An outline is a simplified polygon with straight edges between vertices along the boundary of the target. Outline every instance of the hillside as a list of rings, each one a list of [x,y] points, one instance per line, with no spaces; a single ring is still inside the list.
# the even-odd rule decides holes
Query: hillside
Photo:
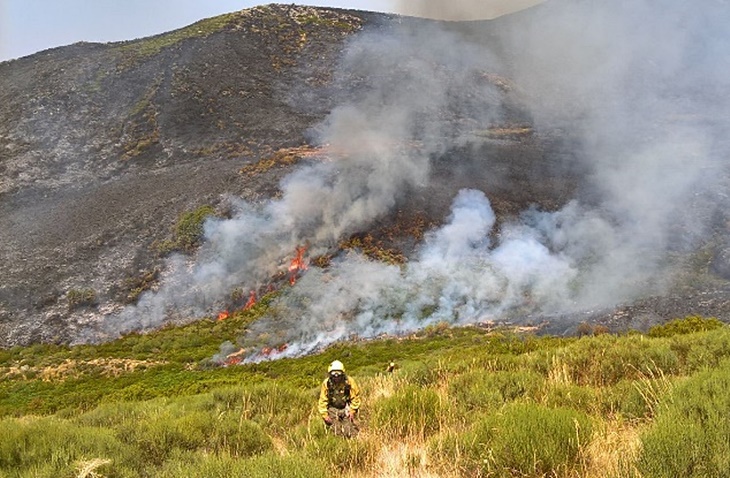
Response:
[[[0,64],[0,338],[0,477],[94,477],[481,477],[630,478],[727,476],[730,426],[730,241],[727,100],[730,10],[722,2],[632,1],[550,0],[533,8],[491,21],[443,22],[365,12],[271,4],[214,18],[166,34],[122,43],[71,45]],[[342,360],[363,391],[359,436],[349,440],[329,434],[315,408],[320,385],[331,360]]]
[[[646,478],[663,476],[724,477],[727,458],[728,365],[730,330],[716,319],[688,318],[652,328],[648,334],[611,335],[585,329],[582,338],[535,337],[532,333],[478,328],[431,328],[410,337],[337,345],[318,355],[228,367],[212,367],[208,357],[216,347],[215,342],[233,331],[225,322],[199,322],[186,327],[133,336],[99,346],[66,347],[47,345],[1,352],[4,366],[0,367],[0,473],[11,477],[96,476],[119,477],[193,477],[230,476],[299,478],[336,476],[369,477],[518,477]],[[316,411],[317,394],[328,363],[338,358],[361,386],[363,397],[358,438],[349,440],[328,433]],[[239,318],[247,321],[266,311],[260,308]],[[396,368],[388,374],[385,366],[393,360]]]
[[[727,187],[725,120],[717,93],[725,78],[703,57],[674,62],[649,44],[621,57],[646,36],[616,36],[604,26],[575,49],[570,26],[559,39],[545,34],[586,13],[579,2],[554,2],[489,22],[440,22],[355,11],[269,5],[213,18],[155,37],[113,44],[75,44],[0,64],[0,248],[0,344],[99,342],[170,323],[185,323],[243,307],[247,297],[278,291],[276,311],[248,334],[271,336],[268,346],[297,343],[303,352],[323,345],[312,337],[328,334],[325,344],[345,335],[375,336],[390,331],[405,333],[443,321],[458,324],[495,321],[545,326],[547,331],[569,333],[586,320],[616,329],[641,328],[690,313],[730,319],[727,197],[717,193]],[[295,287],[288,287],[287,270],[299,247],[306,247],[308,267]],[[620,33],[631,31],[634,11],[603,7]],[[707,40],[697,28],[682,38],[691,47]],[[672,20],[668,14],[648,30],[663,30]],[[692,71],[675,81],[677,71]]]

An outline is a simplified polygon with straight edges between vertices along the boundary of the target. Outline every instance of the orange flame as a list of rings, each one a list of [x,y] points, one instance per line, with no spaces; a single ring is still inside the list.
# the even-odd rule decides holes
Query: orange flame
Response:
[[[226,309],[218,314],[218,321],[221,321],[227,319],[230,315],[228,311]]]
[[[242,310],[247,310],[254,306],[256,304],[257,300],[256,296],[256,292],[252,290],[250,294],[249,298],[247,302],[244,306]]]
[[[260,352],[262,356],[268,357],[272,355],[272,354],[275,355],[284,352],[288,347],[288,343],[283,343],[276,347],[263,347]]]
[[[226,356],[224,363],[226,365],[235,365],[239,364],[243,361],[245,354],[245,349],[241,347],[241,349]]]
[[[289,281],[291,285],[295,284],[297,279],[297,275],[299,271],[306,270],[308,267],[303,257],[307,249],[307,246],[301,246],[296,248],[296,257],[292,261],[289,267],[289,275],[290,273]]]

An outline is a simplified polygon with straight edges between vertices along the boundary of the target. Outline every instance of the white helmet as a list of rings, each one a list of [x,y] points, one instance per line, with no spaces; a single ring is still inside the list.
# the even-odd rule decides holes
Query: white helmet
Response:
[[[328,373],[335,371],[340,371],[344,373],[345,370],[342,362],[338,360],[334,360],[329,366],[328,369]]]

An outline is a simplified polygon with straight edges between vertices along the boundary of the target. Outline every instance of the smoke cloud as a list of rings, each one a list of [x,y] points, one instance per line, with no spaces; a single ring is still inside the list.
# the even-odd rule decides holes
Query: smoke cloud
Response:
[[[395,1],[395,11],[401,14],[433,19],[455,21],[459,20],[463,21],[492,19],[502,15],[518,11],[543,2],[545,0],[457,0],[453,1],[411,0]]]
[[[160,291],[146,295],[113,322],[127,328],[155,326],[174,313],[187,317],[207,313],[235,287],[255,288],[286,268],[296,246],[308,242],[312,256],[330,250],[338,241],[389,212],[405,192],[438,180],[430,176],[431,159],[464,140],[464,128],[449,115],[455,111],[483,125],[500,119],[503,112],[495,86],[477,80],[487,71],[508,75],[529,107],[536,131],[570,137],[581,168],[589,171],[576,196],[556,212],[531,208],[504,224],[498,224],[488,197],[481,190],[463,189],[455,195],[447,222],[427,235],[414,257],[403,267],[378,263],[354,252],[336,258],[327,269],[311,267],[294,287],[283,289],[272,305],[270,315],[254,324],[238,344],[253,351],[248,360],[304,354],[345,338],[411,332],[441,321],[460,325],[486,321],[524,322],[538,316],[614,305],[664,291],[671,283],[670,254],[696,248],[718,206],[717,185],[727,166],[718,145],[723,131],[714,114],[726,107],[723,94],[730,78],[730,53],[723,2],[704,2],[713,8],[699,9],[683,2],[550,0],[525,14],[480,25],[494,33],[490,44],[473,44],[473,24],[463,36],[452,24],[447,31],[434,24],[382,34],[365,34],[352,44],[340,65],[341,79],[366,78],[365,85],[339,106],[318,129],[319,142],[339,152],[331,161],[313,163],[294,172],[281,183],[282,198],[258,206],[238,201],[234,219],[207,222],[206,241],[195,263],[174,259]],[[269,357],[255,353],[261,346],[285,343],[289,346]],[[443,2],[413,2],[436,12]],[[462,2],[467,13],[479,15],[475,2]],[[478,158],[484,168],[490,168],[490,158]]]

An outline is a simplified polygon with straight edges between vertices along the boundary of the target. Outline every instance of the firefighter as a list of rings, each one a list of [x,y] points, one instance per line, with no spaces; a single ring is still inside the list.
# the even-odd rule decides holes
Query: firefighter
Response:
[[[396,365],[394,361],[391,361],[388,365],[386,369],[386,371],[388,374],[392,374],[395,370],[396,369]]]
[[[337,435],[349,438],[356,436],[359,430],[356,420],[361,403],[359,388],[354,379],[346,374],[344,366],[339,360],[335,360],[328,366],[328,377],[322,382],[318,404],[318,410],[326,425]]]

